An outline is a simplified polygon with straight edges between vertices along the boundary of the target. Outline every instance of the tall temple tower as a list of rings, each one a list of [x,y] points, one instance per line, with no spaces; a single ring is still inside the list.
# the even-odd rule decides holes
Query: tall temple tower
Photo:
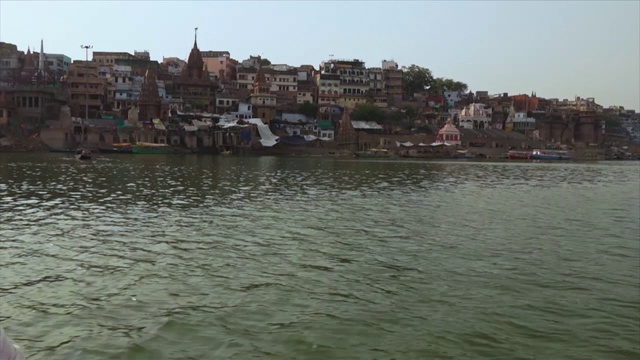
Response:
[[[141,90],[138,111],[138,117],[140,121],[148,121],[152,119],[160,117],[161,105],[161,100],[158,91],[158,86],[155,74],[149,69],[147,68]]]
[[[197,44],[197,32],[198,28],[195,28],[194,43],[188,58],[187,65],[184,69],[186,73],[185,75],[190,79],[196,79],[198,80],[205,79],[204,68],[204,62],[200,51]],[[206,74],[206,79],[208,79],[208,74]]]
[[[265,73],[265,68],[261,67],[258,71],[255,82],[254,81],[252,92],[250,96],[250,102],[253,108],[253,116],[261,119],[265,124],[269,124],[270,120],[276,117],[276,103],[277,99],[276,95],[271,93],[270,86],[271,84],[267,81]]]

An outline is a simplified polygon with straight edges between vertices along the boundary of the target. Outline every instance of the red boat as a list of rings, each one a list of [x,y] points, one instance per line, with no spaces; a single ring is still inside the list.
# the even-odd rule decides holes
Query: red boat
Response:
[[[512,160],[527,160],[531,159],[531,156],[532,152],[528,151],[513,151],[513,150],[508,152],[508,158]]]

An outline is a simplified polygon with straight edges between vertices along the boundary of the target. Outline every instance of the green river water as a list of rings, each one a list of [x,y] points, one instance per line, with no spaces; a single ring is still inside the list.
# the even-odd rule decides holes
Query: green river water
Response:
[[[512,163],[399,161],[325,158],[131,155],[97,155],[93,161],[81,162],[66,154],[0,154],[0,324],[31,359],[481,359],[638,359],[640,355],[640,163]]]

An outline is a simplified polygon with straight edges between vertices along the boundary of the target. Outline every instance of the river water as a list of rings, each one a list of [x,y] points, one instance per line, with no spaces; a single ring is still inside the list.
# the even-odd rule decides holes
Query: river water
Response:
[[[122,155],[102,156],[83,163],[66,154],[0,154],[0,324],[32,360],[48,359],[637,359],[640,355],[640,171],[639,163],[601,163],[575,164],[386,161],[320,158]]]

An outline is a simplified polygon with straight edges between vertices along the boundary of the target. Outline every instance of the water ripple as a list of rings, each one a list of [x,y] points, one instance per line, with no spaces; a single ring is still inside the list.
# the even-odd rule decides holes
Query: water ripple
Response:
[[[87,163],[60,154],[0,156],[0,323],[32,359],[208,359],[212,358],[317,359],[491,358],[496,359],[627,359],[640,357],[640,223],[640,167],[634,163],[545,164],[466,162],[372,161],[311,158],[175,156],[101,156]]]

